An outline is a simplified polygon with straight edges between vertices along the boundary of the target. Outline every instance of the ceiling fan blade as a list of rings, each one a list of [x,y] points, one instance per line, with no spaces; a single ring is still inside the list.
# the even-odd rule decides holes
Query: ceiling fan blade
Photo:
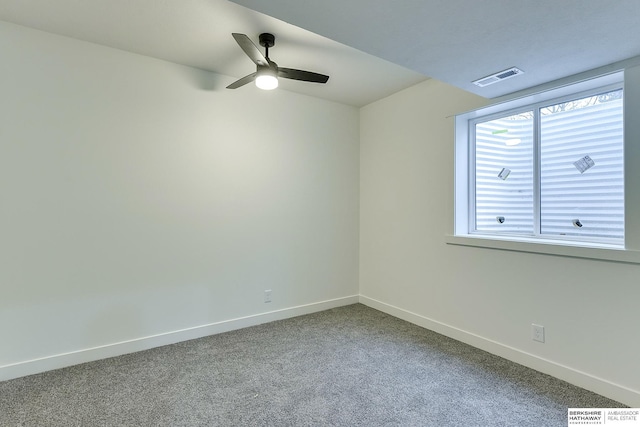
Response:
[[[324,83],[328,82],[329,76],[313,72],[294,69],[280,67],[278,70],[278,75],[284,78],[305,81],[309,82]]]
[[[232,35],[238,44],[247,55],[256,65],[263,66],[269,66],[269,62],[247,35],[238,33],[232,33]]]
[[[249,83],[254,80],[257,75],[257,72],[252,73],[234,82],[225,88],[230,89],[236,89],[244,85]]]

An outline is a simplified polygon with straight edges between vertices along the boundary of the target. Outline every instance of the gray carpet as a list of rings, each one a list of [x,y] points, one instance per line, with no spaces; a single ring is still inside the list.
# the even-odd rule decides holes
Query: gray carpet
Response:
[[[620,407],[624,405],[358,304],[154,349],[0,383],[0,426],[406,426],[533,426],[567,426],[567,407]]]

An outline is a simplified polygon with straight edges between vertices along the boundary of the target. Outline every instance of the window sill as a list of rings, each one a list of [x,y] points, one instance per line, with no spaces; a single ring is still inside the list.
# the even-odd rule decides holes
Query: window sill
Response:
[[[636,264],[640,264],[640,251],[636,250],[620,248],[615,246],[607,247],[605,245],[591,246],[578,246],[561,241],[549,241],[547,242],[535,241],[512,240],[507,237],[494,238],[490,236],[458,235],[445,235],[445,243],[453,245],[531,253],[560,256]]]

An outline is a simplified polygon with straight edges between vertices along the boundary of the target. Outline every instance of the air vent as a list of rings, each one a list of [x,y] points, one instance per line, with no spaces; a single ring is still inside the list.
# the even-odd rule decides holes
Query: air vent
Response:
[[[501,71],[474,81],[472,83],[480,87],[484,87],[504,80],[513,77],[517,75],[523,74],[523,71],[515,67],[514,67]]]

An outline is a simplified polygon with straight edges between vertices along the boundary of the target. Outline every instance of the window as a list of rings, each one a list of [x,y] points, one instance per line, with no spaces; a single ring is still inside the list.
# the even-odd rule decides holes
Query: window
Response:
[[[605,77],[470,112],[456,117],[456,205],[455,234],[461,236],[566,245],[624,248],[625,240],[624,142],[622,73],[616,73]]]

